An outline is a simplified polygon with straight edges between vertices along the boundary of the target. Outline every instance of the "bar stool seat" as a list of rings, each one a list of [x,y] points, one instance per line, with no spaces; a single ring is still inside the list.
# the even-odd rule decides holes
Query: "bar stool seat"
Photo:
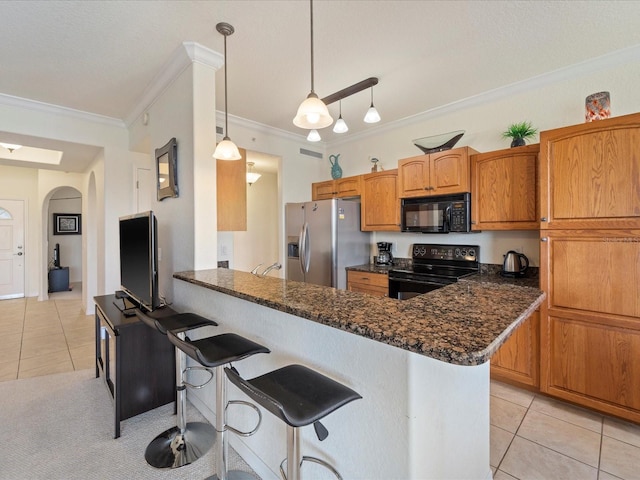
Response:
[[[182,379],[182,373],[185,367],[185,355],[176,347],[176,403],[177,425],[157,435],[148,445],[145,452],[145,460],[152,466],[158,468],[178,468],[192,463],[204,455],[213,446],[216,436],[216,429],[211,425],[204,422],[186,422],[186,387]],[[149,327],[156,329],[165,336],[170,332],[184,337],[185,332],[206,326],[217,326],[218,324],[214,321],[193,313],[177,313],[169,315],[162,315],[162,311],[158,311],[152,316],[136,308],[136,316]]]
[[[257,403],[287,424],[287,457],[280,466],[283,477],[288,480],[299,480],[301,461],[310,461],[320,464],[332,471],[337,478],[341,478],[340,474],[328,463],[313,457],[301,457],[297,429],[313,423],[319,440],[324,440],[328,435],[328,430],[318,421],[332,412],[354,400],[362,398],[357,392],[307,367],[294,364],[270,372],[247,381],[231,369],[225,367],[225,372],[230,381]],[[287,472],[286,476],[282,465],[287,462]]]
[[[254,405],[243,401],[229,401],[227,404],[224,365],[241,360],[259,353],[270,353],[269,349],[253,341],[233,333],[227,333],[195,340],[182,339],[172,331],[168,331],[168,338],[174,345],[192,359],[207,367],[215,369],[216,385],[216,432],[218,436],[216,448],[216,458],[217,474],[210,477],[206,480],[253,480],[253,476],[245,472],[239,471],[228,471],[228,450],[227,429],[242,436],[248,436],[254,434],[260,426],[261,420],[261,413]],[[255,428],[250,432],[242,432],[226,424],[226,409],[228,404],[242,404],[253,408],[258,415],[258,422]]]

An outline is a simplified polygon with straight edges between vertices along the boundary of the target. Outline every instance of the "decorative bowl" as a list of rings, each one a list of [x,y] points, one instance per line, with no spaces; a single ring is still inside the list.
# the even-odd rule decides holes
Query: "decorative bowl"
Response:
[[[425,154],[438,152],[450,149],[458,142],[465,132],[464,130],[458,130],[452,132],[426,137],[413,140],[414,145],[421,149]]]

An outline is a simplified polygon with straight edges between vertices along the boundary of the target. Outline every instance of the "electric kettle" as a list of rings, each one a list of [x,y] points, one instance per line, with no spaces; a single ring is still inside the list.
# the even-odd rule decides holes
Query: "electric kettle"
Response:
[[[515,251],[508,251],[504,256],[504,260],[502,274],[506,276],[523,276],[525,273],[529,265],[529,261],[527,257],[523,254],[519,253]]]

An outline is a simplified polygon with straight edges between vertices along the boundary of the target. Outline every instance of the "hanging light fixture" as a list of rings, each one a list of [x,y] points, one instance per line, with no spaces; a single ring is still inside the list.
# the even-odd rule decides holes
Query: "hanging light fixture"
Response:
[[[310,6],[311,58],[311,90],[308,96],[300,105],[293,121],[294,125],[306,129],[319,129],[327,127],[333,123],[333,119],[329,113],[327,106],[318,97],[314,90],[314,55],[313,32],[313,0],[310,0]]]
[[[234,33],[234,27],[228,23],[222,22],[216,25],[216,30],[224,36],[224,53],[225,101],[225,127],[223,140],[218,144],[213,154],[213,158],[221,160],[238,160],[242,158],[237,146],[231,140],[228,135],[228,124],[227,91],[227,36],[228,36]]]
[[[261,176],[261,174],[252,171],[252,169],[255,164],[254,162],[247,162],[248,167],[248,171],[246,174],[246,180],[249,185],[250,186],[258,180]]]
[[[319,133],[316,129],[312,129],[311,131],[310,129],[308,136],[307,135],[307,140],[310,142],[317,142],[321,140],[321,137]]]
[[[367,123],[375,123],[380,122],[381,118],[378,112],[374,106],[373,99],[373,85],[371,88],[371,103],[370,107],[366,113],[364,118],[364,122]]]
[[[345,121],[343,120],[341,112],[341,101],[340,99],[339,106],[339,117],[334,126],[333,131],[335,133],[344,133],[348,131],[348,127]]]

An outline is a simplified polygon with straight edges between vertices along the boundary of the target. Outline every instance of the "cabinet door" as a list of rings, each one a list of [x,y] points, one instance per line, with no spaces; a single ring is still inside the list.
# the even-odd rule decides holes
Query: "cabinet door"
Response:
[[[470,192],[470,172],[469,155],[466,147],[430,154],[429,167],[429,185],[428,190],[429,194],[442,195],[465,192]]]
[[[472,230],[537,230],[539,226],[539,204],[537,190],[537,167],[539,144],[480,154],[471,156],[472,200]]]
[[[388,275],[383,274],[359,272],[355,271],[347,271],[347,290],[352,291],[370,294],[375,296],[386,297],[388,296]]]
[[[312,201],[328,199],[334,198],[336,191],[335,180],[328,180],[330,181],[318,182],[312,184]]]
[[[246,164],[246,150],[239,148],[240,153],[242,157],[240,160],[230,161],[216,160],[217,204],[217,231],[247,231],[247,225]]]
[[[347,177],[335,180],[337,196],[339,198],[352,197],[361,196],[361,183],[362,175]]]
[[[640,421],[640,230],[541,230],[541,288],[547,292],[547,298],[541,309],[541,390],[552,395],[634,421]]]
[[[543,132],[540,138],[541,202],[541,229],[596,228],[640,228],[640,113]]]
[[[397,186],[398,180],[398,170],[394,169],[365,175],[363,177],[363,188],[361,204],[361,229],[364,231],[400,231],[400,205]]]
[[[509,381],[536,388],[539,386],[539,343],[540,313],[537,309],[529,318],[524,321],[512,335],[500,348],[491,359],[491,377],[496,379]]]
[[[400,198],[413,197],[422,197],[430,194],[429,185],[429,155],[421,155],[414,157],[403,159],[398,161],[398,172],[399,194]]]

